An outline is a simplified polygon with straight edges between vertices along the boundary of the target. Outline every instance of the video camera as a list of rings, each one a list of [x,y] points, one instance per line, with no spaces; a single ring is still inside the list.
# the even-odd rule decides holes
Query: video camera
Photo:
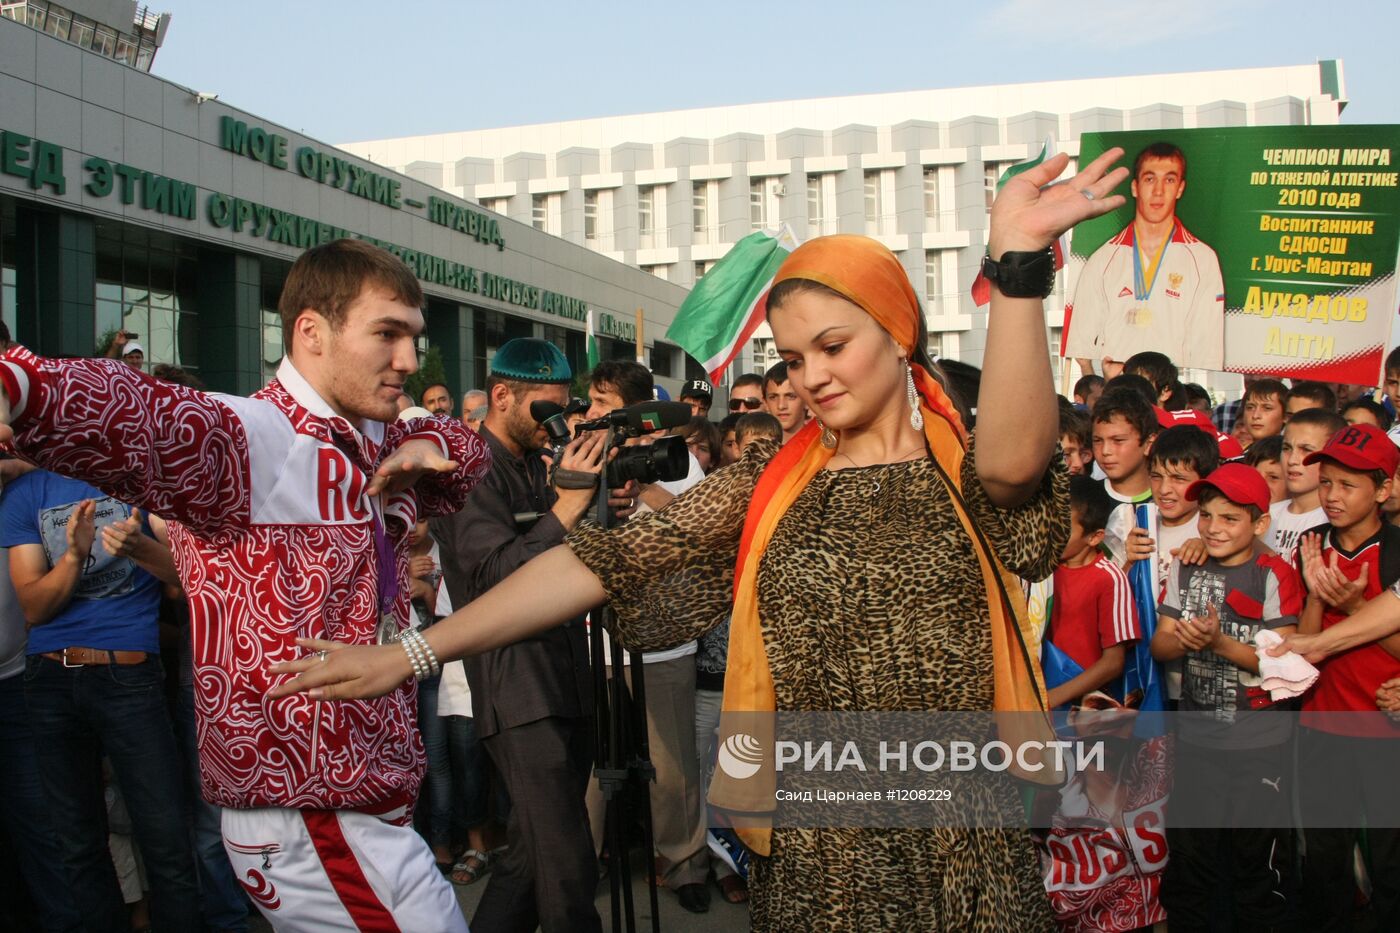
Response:
[[[538,400],[531,403],[530,414],[549,433],[554,463],[561,462],[563,449],[573,438],[587,431],[609,430],[617,455],[608,460],[604,474],[608,488],[617,488],[634,479],[641,483],[682,480],[689,472],[689,456],[684,438],[666,435],[646,445],[624,446],[625,440],[658,431],[682,426],[692,418],[692,409],[688,403],[650,401],[616,409],[599,418],[579,423],[571,436],[564,408],[552,402]]]

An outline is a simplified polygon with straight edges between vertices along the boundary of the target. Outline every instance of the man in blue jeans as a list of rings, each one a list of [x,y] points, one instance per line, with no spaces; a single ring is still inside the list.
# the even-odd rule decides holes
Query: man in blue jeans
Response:
[[[163,669],[158,656],[157,618],[160,590],[157,579],[131,559],[106,553],[99,529],[127,521],[131,509],[85,483],[38,469],[17,479],[7,488],[0,509],[0,546],[10,548],[10,573],[20,606],[30,627],[23,689],[38,753],[39,769],[74,903],[88,929],[119,932],[130,928],[109,851],[100,761],[109,758],[129,809],[150,885],[152,925],[155,930],[198,930],[199,900],[184,807],[181,764],[165,700]]]

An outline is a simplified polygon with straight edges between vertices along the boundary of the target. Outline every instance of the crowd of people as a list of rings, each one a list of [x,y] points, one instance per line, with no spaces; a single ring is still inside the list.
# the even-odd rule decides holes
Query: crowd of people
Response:
[[[467,930],[453,886],[486,885],[470,925],[476,931],[600,931],[599,880],[618,863],[607,795],[594,775],[596,664],[631,682],[630,664],[644,665],[654,874],[686,911],[708,911],[713,893],[750,908],[755,929],[1142,930],[1165,919],[1172,930],[1400,928],[1400,835],[1379,816],[1397,746],[1385,712],[1400,712],[1400,437],[1400,350],[1387,359],[1384,389],[1247,377],[1243,397],[1216,403],[1161,353],[1144,352],[1081,379],[1056,408],[1041,320],[1048,246],[1069,225],[1120,205],[1112,151],[1061,185],[1062,155],[1008,183],[993,209],[991,255],[1020,258],[995,286],[985,370],[928,358],[922,311],[897,257],[866,237],[827,236],[799,247],[780,268],[767,303],[781,362],[729,384],[722,418],[709,381],[686,382],[685,476],[606,489],[612,529],[591,521],[608,457],[600,430],[555,446],[531,404],[556,405],[571,425],[655,398],[653,375],[638,362],[604,361],[580,379],[553,342],[516,338],[495,350],[483,390],[402,392],[423,324],[419,283],[394,257],[356,240],[309,249],[291,270],[280,304],[287,354],[273,383],[249,399],[207,394],[190,373],[146,365],[142,349],[123,332],[103,360],[45,360],[7,342],[0,360],[0,479],[0,711],[7,867],[1,916],[18,930],[246,930],[256,908],[278,929]],[[1155,754],[1184,800],[1209,799],[1217,809],[1144,849],[1094,823],[1095,878],[1062,883],[1086,821],[1049,820],[1034,830],[774,826],[771,803],[713,769],[728,714],[770,711],[1046,711],[1044,738],[1078,710],[1106,708],[1189,712]],[[979,785],[961,805],[976,813],[1020,807],[1022,786],[1005,774]],[[590,621],[606,602],[627,655],[590,659]],[[1061,775],[1041,778],[1039,804],[1064,810]]]

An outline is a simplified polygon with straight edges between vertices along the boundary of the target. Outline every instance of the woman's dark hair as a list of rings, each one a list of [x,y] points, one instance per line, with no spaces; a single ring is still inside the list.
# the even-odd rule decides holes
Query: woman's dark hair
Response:
[[[917,331],[914,346],[910,354],[911,361],[922,366],[950,396],[967,426],[972,426],[971,414],[976,403],[974,394],[970,403],[966,402],[952,387],[946,371],[932,359],[928,351],[928,331],[922,307],[916,300],[917,320]],[[811,280],[794,278],[776,284],[769,292],[767,307],[770,313],[789,299],[800,294],[812,292],[849,300],[845,295],[825,285]],[[976,371],[979,379],[981,371]]]

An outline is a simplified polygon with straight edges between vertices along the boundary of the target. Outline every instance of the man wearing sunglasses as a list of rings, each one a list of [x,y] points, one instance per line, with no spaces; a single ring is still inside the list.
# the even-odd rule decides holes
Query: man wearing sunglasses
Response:
[[[761,410],[764,406],[763,391],[763,380],[760,374],[749,373],[737,377],[730,391],[728,406],[730,412],[748,413]]]

